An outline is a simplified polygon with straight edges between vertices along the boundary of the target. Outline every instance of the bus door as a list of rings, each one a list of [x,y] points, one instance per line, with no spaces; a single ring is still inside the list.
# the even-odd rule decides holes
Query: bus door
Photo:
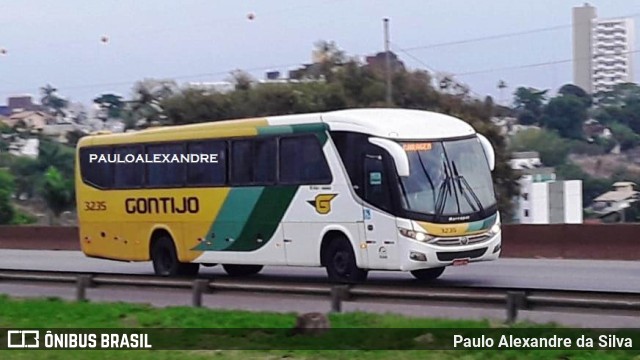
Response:
[[[394,269],[398,263],[398,255],[397,226],[395,217],[387,212],[393,207],[389,168],[389,166],[385,166],[383,151],[368,151],[363,157],[364,187],[363,197],[366,202],[363,207],[363,217],[364,231],[370,269]]]

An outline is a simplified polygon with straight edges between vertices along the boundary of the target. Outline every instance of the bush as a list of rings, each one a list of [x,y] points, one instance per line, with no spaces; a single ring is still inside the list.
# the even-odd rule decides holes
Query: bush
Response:
[[[30,214],[17,210],[15,213],[13,218],[10,223],[12,225],[25,225],[32,224],[37,222],[37,218],[34,216]]]
[[[570,146],[566,139],[561,138],[557,133],[546,130],[530,129],[519,132],[511,138],[510,151],[534,151],[538,152],[542,163],[547,166],[557,166],[566,163],[566,159],[569,152]]]

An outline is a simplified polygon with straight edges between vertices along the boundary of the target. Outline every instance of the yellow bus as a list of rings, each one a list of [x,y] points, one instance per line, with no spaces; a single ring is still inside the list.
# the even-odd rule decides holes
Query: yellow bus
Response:
[[[196,275],[200,265],[222,265],[227,273],[234,276],[256,274],[266,265],[324,266],[331,281],[352,282],[364,281],[369,270],[389,270],[410,271],[417,279],[430,280],[439,277],[447,266],[498,259],[501,248],[500,220],[491,175],[495,161],[494,151],[489,141],[465,122],[451,116],[425,111],[398,109],[351,109],[324,113],[278,116],[156,128],[129,133],[92,135],[81,139],[77,148],[76,187],[81,247],[86,256],[127,261],[152,261],[155,273],[163,276]]]

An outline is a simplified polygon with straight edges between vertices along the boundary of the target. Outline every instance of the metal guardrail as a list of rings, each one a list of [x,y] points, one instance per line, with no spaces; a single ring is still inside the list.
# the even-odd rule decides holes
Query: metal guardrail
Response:
[[[0,269],[0,281],[14,282],[55,283],[64,283],[75,284],[77,301],[87,301],[87,289],[95,287],[128,287],[165,288],[190,290],[192,297],[192,306],[201,307],[203,295],[223,291],[241,291],[263,293],[281,293],[305,295],[325,296],[330,299],[332,311],[341,312],[343,301],[382,301],[389,300],[410,302],[433,303],[460,306],[479,306],[502,307],[506,309],[506,323],[513,323],[517,318],[519,310],[568,310],[594,312],[600,313],[604,311],[620,314],[640,315],[640,293],[569,290],[523,289],[480,287],[468,287],[420,286],[411,288],[388,285],[338,285],[322,283],[310,283],[245,279],[240,282],[232,278],[200,278],[196,279],[176,278],[163,278],[154,276],[115,274]]]

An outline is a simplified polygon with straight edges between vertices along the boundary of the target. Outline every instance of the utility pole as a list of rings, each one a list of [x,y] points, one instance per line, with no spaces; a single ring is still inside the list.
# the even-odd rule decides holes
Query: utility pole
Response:
[[[385,68],[386,82],[386,98],[387,106],[391,107],[393,105],[392,100],[392,94],[391,71],[390,46],[389,35],[389,21],[388,17],[383,19],[384,29],[384,41],[386,69]]]

